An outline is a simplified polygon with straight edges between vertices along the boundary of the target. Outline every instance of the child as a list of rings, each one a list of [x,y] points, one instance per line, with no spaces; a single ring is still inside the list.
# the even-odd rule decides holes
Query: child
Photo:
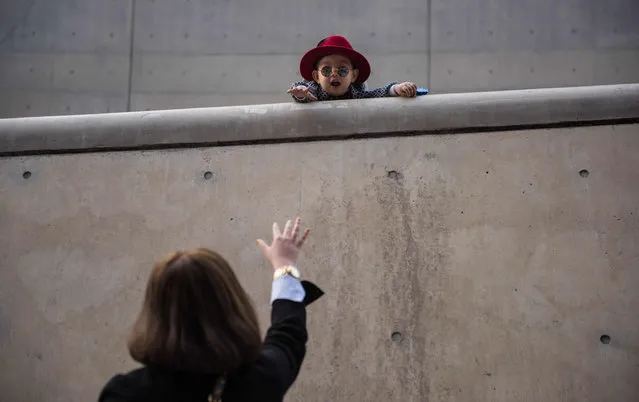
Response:
[[[317,46],[306,53],[300,61],[300,72],[305,81],[295,83],[287,92],[298,102],[303,103],[320,100],[357,99],[395,96],[408,97],[416,97],[417,89],[415,84],[411,82],[397,83],[393,82],[381,88],[375,89],[370,91],[366,90],[365,82],[369,77],[371,69],[367,59],[361,54],[353,49],[349,42],[343,36],[330,36],[319,42]]]

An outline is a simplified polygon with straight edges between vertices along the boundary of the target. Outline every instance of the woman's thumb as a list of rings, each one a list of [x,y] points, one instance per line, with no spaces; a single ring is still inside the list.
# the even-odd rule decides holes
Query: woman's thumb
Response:
[[[266,254],[268,246],[266,244],[263,240],[259,239],[258,238],[257,243],[258,245],[262,251]]]

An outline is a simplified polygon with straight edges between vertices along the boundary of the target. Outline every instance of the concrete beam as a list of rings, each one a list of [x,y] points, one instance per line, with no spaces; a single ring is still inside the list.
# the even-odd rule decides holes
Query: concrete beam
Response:
[[[567,125],[586,125],[595,123],[633,121],[639,120],[639,84],[616,85],[437,95],[431,95],[414,99],[381,99],[321,102],[304,105],[289,103],[143,112],[6,119],[0,121],[0,155],[143,149],[277,141],[299,141],[316,139],[392,135],[415,133],[462,132]]]

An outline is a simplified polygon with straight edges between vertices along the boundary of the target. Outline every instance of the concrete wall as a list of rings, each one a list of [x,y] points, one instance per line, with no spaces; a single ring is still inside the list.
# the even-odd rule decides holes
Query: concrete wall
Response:
[[[636,0],[518,0],[379,0],[300,2],[288,0],[254,2],[243,0],[0,0],[0,117],[117,112],[121,111],[285,102],[291,101],[284,92],[297,77],[297,66],[301,55],[328,34],[343,34],[372,60],[373,74],[368,84],[375,86],[394,80],[413,80],[432,89],[435,93],[628,83],[639,82],[639,4]]]
[[[0,268],[0,387],[3,401],[93,401],[110,375],[135,367],[126,354],[125,338],[138,310],[151,262],[171,249],[204,245],[223,251],[256,301],[263,328],[267,325],[270,273],[254,241],[269,234],[271,222],[300,214],[314,230],[301,262],[303,273],[326,289],[328,296],[309,310],[309,353],[299,379],[289,395],[288,401],[607,401],[632,402],[639,399],[639,292],[639,85],[435,96],[405,101],[397,99],[333,102],[308,106],[282,105],[49,118],[0,120]],[[241,136],[259,120],[254,138]],[[149,146],[169,149],[144,150],[145,139]],[[336,137],[320,142],[318,135]],[[370,139],[362,127],[378,137]],[[358,133],[352,140],[337,140]]]

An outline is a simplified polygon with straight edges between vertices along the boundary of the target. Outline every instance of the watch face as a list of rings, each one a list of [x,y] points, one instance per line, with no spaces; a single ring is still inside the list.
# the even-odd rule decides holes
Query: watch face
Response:
[[[276,278],[284,275],[288,275],[292,276],[297,279],[301,278],[300,277],[300,273],[298,269],[296,267],[292,266],[286,266],[280,268],[276,270],[274,274],[274,278]]]

